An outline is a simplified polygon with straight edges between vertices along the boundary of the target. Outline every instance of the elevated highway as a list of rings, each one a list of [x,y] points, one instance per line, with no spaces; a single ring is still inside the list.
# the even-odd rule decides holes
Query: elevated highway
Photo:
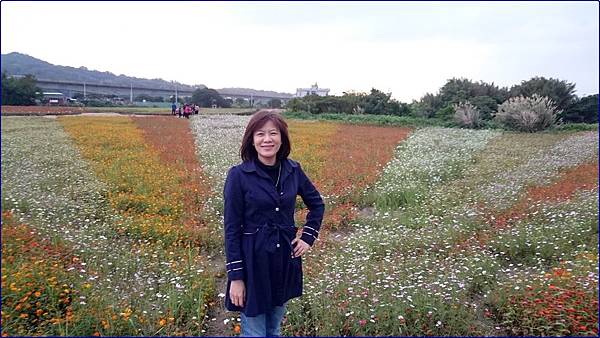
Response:
[[[174,84],[172,88],[156,88],[135,86],[117,85],[85,82],[61,81],[42,79],[37,79],[37,85],[45,92],[59,92],[68,97],[72,97],[76,94],[89,95],[93,94],[100,95],[114,95],[128,99],[132,99],[143,94],[153,96],[160,96],[167,99],[176,94],[180,97],[191,96],[193,92],[198,88],[186,86],[185,88],[176,87]],[[240,98],[257,103],[261,102],[265,103],[274,98],[280,99],[284,103],[293,97],[287,97],[283,95],[272,96],[266,95],[243,94],[235,93],[227,90],[223,90],[218,92],[225,98],[234,100]]]

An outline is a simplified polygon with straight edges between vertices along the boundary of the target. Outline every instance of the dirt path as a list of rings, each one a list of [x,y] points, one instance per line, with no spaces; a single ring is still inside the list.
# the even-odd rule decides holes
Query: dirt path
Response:
[[[224,303],[224,296],[227,280],[224,267],[225,265],[225,258],[222,256],[216,256],[211,258],[210,267],[215,277],[216,290],[215,291],[215,302],[210,307],[208,314],[206,332],[206,336],[230,336],[234,335],[233,329],[239,315],[238,313],[226,311]]]

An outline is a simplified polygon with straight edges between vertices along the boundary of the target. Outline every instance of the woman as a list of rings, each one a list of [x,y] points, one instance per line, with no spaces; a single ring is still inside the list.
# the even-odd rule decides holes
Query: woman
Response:
[[[242,162],[229,170],[224,189],[224,211],[226,266],[228,279],[225,303],[229,311],[241,311],[242,336],[276,336],[280,334],[280,327],[285,311],[285,305],[288,300],[302,295],[302,276],[301,257],[313,244],[318,237],[324,211],[324,203],[319,193],[296,161],[288,159],[291,148],[286,121],[279,114],[264,110],[254,114],[247,125],[240,150]],[[309,211],[300,237],[296,236],[294,216],[297,195],[301,196]]]

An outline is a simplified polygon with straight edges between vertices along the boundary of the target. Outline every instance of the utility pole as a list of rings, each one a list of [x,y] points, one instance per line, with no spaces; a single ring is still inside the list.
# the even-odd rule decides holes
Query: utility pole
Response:
[[[133,103],[133,93],[132,86],[132,82],[130,82],[130,103]]]
[[[86,84],[84,81],[83,86],[83,94],[85,100],[86,97]]]

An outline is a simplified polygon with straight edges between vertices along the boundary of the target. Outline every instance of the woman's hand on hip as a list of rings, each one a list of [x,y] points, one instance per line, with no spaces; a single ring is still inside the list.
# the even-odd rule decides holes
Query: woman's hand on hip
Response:
[[[310,249],[310,245],[305,242],[301,239],[297,238],[295,238],[291,243],[294,248],[293,250],[292,257],[293,258],[302,256],[305,253]],[[293,245],[296,244],[295,246]]]
[[[233,280],[232,282],[231,280],[230,291],[230,298],[233,304],[239,307],[244,307],[245,300],[246,296],[245,284],[243,280]]]

